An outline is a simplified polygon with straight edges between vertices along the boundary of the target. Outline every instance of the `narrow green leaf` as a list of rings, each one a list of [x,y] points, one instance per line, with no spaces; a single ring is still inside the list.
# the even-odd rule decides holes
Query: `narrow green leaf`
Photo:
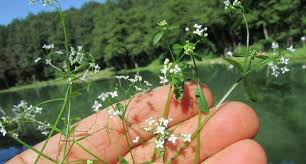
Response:
[[[170,30],[174,30],[179,29],[179,26],[175,25],[171,25],[173,26],[169,26],[168,29]]]
[[[202,112],[207,113],[209,112],[207,102],[202,90],[199,84],[197,84],[195,93],[198,106],[199,106],[199,110]]]
[[[128,164],[128,161],[121,156],[119,156],[119,160],[120,164]]]
[[[243,69],[242,65],[238,62],[232,59],[226,58],[223,59],[225,60],[230,64],[231,64],[236,68],[240,71],[239,72],[243,73]]]
[[[245,90],[249,97],[253,102],[256,102],[258,99],[256,92],[254,88],[254,86],[250,80],[245,77],[244,78],[244,86]]]
[[[160,32],[156,34],[154,38],[153,43],[155,45],[160,41],[164,34],[164,32]]]
[[[263,55],[257,55],[254,57],[258,58],[263,59],[268,59],[270,57]]]
[[[172,47],[173,52],[175,55],[179,55],[181,52],[183,48],[184,47],[180,44],[174,44]]]

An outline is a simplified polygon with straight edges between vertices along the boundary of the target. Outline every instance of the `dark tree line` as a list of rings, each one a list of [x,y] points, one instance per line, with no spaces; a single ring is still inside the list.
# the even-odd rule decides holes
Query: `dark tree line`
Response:
[[[233,47],[245,40],[245,36],[240,34],[245,32],[245,29],[237,15],[229,14],[224,9],[223,0],[119,0],[110,0],[102,4],[93,2],[85,4],[81,9],[70,9],[64,12],[68,31],[69,43],[74,46],[81,45],[87,50],[93,54],[103,68],[112,67],[119,69],[135,67],[135,63],[141,66],[146,64],[162,55],[168,55],[164,43],[156,47],[152,45],[153,36],[157,31],[156,23],[164,19],[170,23],[180,25],[181,30],[176,33],[167,36],[169,41],[183,40],[188,35],[183,31],[186,26],[192,27],[194,23],[204,24],[209,30],[209,35],[207,44],[203,45],[203,54],[211,53],[216,54],[222,54],[225,47]],[[44,63],[37,64],[33,61],[38,57],[43,57],[45,54],[41,46],[46,43],[52,43],[59,48],[63,48],[64,40],[62,30],[58,22],[58,17],[55,12],[45,13],[43,12],[36,15],[29,15],[25,20],[15,20],[7,26],[0,26],[0,88],[5,88],[22,83],[28,83],[34,80],[45,80],[57,77],[55,70],[42,64]],[[242,1],[248,8],[248,18],[251,30],[252,38],[251,43],[260,43],[265,46],[270,46],[271,40],[276,40],[285,45],[290,44],[286,42],[298,42],[300,37],[306,33],[306,1],[302,0],[246,0]]]

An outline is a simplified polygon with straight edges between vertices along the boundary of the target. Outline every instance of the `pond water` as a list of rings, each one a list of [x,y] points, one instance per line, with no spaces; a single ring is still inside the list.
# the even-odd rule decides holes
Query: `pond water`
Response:
[[[247,96],[243,91],[243,86],[240,85],[229,98],[229,100],[236,100],[245,102],[254,108],[260,119],[261,124],[261,128],[255,139],[263,146],[267,154],[270,164],[293,164],[306,163],[306,126],[305,122],[306,118],[306,71],[301,69],[301,65],[293,65],[290,73],[279,78],[265,78],[266,71],[264,70],[254,73],[251,79],[255,82],[260,99],[256,104],[248,100]],[[18,104],[21,100],[25,100],[30,103],[35,104],[53,98],[61,98],[65,91],[65,86],[52,86],[43,88],[7,93],[0,93],[0,107],[9,114],[11,108],[14,104]],[[231,85],[236,80],[238,76],[236,72],[230,71],[223,65],[216,65],[212,66],[200,67],[201,81],[209,85],[214,94],[215,101],[219,100],[220,98]],[[91,107],[95,98],[103,91],[111,91],[114,87],[115,79],[103,80],[93,82],[89,91],[73,98],[73,116],[77,116],[83,118],[91,114]],[[0,164],[17,154],[23,151],[23,147],[10,139],[4,137],[0,137]],[[44,111],[40,118],[41,120],[54,122],[60,106],[60,102],[53,102],[44,107]],[[34,144],[44,139],[42,135],[29,126],[23,131],[22,139],[31,144]],[[147,80],[152,82],[153,84],[158,85],[158,74],[146,71],[139,73]]]

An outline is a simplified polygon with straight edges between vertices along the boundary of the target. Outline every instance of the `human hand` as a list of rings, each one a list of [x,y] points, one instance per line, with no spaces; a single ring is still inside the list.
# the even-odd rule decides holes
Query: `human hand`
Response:
[[[218,111],[202,129],[200,133],[201,137],[199,161],[206,164],[246,164],[266,164],[267,162],[265,154],[261,146],[251,139],[256,135],[259,128],[259,123],[256,114],[251,108],[244,104],[239,102],[229,102],[222,105]],[[117,163],[120,155],[132,163],[129,147],[125,139],[123,127],[119,118],[110,118],[106,110],[103,110],[84,119],[75,125],[76,126],[73,137],[74,139],[85,138],[76,144],[73,142],[68,142],[68,155],[65,160],[69,163],[86,163],[86,160],[96,160],[95,156],[110,163]],[[140,163],[146,161],[150,161],[154,151],[156,137],[154,135],[143,130],[146,125],[146,120],[150,117],[157,118],[161,118],[166,101],[167,94],[169,90],[169,86],[164,86],[135,97],[131,102],[126,113],[126,119],[130,142],[135,162]],[[169,118],[173,119],[170,123],[170,129],[174,130],[174,134],[188,133],[192,134],[197,128],[197,118],[198,109],[194,95],[195,89],[195,85],[191,83],[186,83],[184,94],[182,100],[175,100],[174,95],[171,101],[169,113]],[[43,153],[55,160],[62,160],[64,152],[64,137],[57,134],[50,139]],[[195,152],[196,141],[194,139],[179,155],[172,163],[193,163]],[[33,164],[38,154],[31,150],[27,150],[6,163],[18,163]],[[176,151],[183,145],[183,141],[177,140],[175,144],[167,142],[165,146],[165,156],[166,160],[171,158]],[[213,102],[213,97],[210,91],[206,86],[202,85],[203,91],[207,100],[208,105],[212,110]],[[52,163],[51,161],[41,156],[38,163]],[[34,147],[40,151],[44,142],[42,142]],[[140,140],[136,143],[131,142],[138,136]],[[157,159],[154,163],[163,163],[161,159]],[[83,148],[88,149],[91,153],[86,152]],[[204,113],[202,119],[205,119],[206,115]]]

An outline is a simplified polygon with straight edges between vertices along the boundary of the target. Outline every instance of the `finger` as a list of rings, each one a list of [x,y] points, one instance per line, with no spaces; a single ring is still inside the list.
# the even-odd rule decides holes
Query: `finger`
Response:
[[[260,145],[255,141],[250,139],[245,139],[247,140],[242,140],[235,143],[226,148],[225,149],[204,161],[202,164],[247,164],[245,163],[252,164],[267,164],[267,159],[264,151]]]
[[[211,156],[222,150],[228,146],[240,140],[245,139],[252,138],[257,132],[259,127],[259,123],[257,117],[255,113],[251,108],[244,104],[239,102],[229,102],[231,103],[224,104],[219,110],[202,129],[200,134],[201,138],[200,146],[199,161],[202,161]],[[150,161],[154,151],[155,141],[155,137],[143,145],[137,147],[132,150],[132,152],[135,158],[136,162]],[[179,155],[172,163],[193,163],[195,155],[196,142],[192,141]],[[194,117],[172,128],[175,131],[172,133],[179,135],[183,133],[192,133],[196,130],[198,117],[194,115]],[[171,158],[174,154],[183,144],[182,138],[180,139],[174,144],[170,142],[166,142],[165,151],[165,159],[167,160]],[[125,156],[127,160],[131,161],[130,153]],[[206,117],[203,115],[203,119]]]
[[[92,159],[97,159],[92,155],[93,154],[111,163],[117,161],[118,156],[126,154],[128,152],[129,148],[125,139],[124,130],[121,122],[119,118],[109,118],[108,112],[104,110],[96,114],[89,116],[78,123],[75,129],[74,136],[76,138],[87,136],[86,138],[79,142],[82,147],[75,144],[71,143],[68,144],[69,155],[67,159],[70,161]],[[165,86],[150,91],[144,94],[135,97],[131,102],[127,110],[126,119],[129,124],[127,128],[129,133],[129,141],[138,136],[140,137],[140,142],[144,142],[152,137],[152,134],[144,131],[141,127],[145,127],[146,121],[150,117],[158,118],[162,117],[163,112],[166,102],[169,86]],[[172,96],[170,105],[169,116],[174,120],[169,124],[173,126],[196,115],[198,109],[194,95],[195,89],[195,85],[192,83],[186,83],[182,100],[175,100],[173,93]],[[63,149],[63,136],[61,141],[60,137],[58,134],[49,141],[45,150],[43,153],[54,159],[62,159]],[[37,156],[37,154],[30,150],[28,150],[21,154],[20,154],[18,158],[22,159],[28,163],[33,163]],[[211,107],[213,103],[212,95],[209,89],[205,85],[201,85],[202,89],[208,102],[208,106]],[[44,141],[34,147],[40,151],[44,143]],[[91,155],[82,149],[83,146],[92,153]],[[14,162],[14,159],[8,162]]]

